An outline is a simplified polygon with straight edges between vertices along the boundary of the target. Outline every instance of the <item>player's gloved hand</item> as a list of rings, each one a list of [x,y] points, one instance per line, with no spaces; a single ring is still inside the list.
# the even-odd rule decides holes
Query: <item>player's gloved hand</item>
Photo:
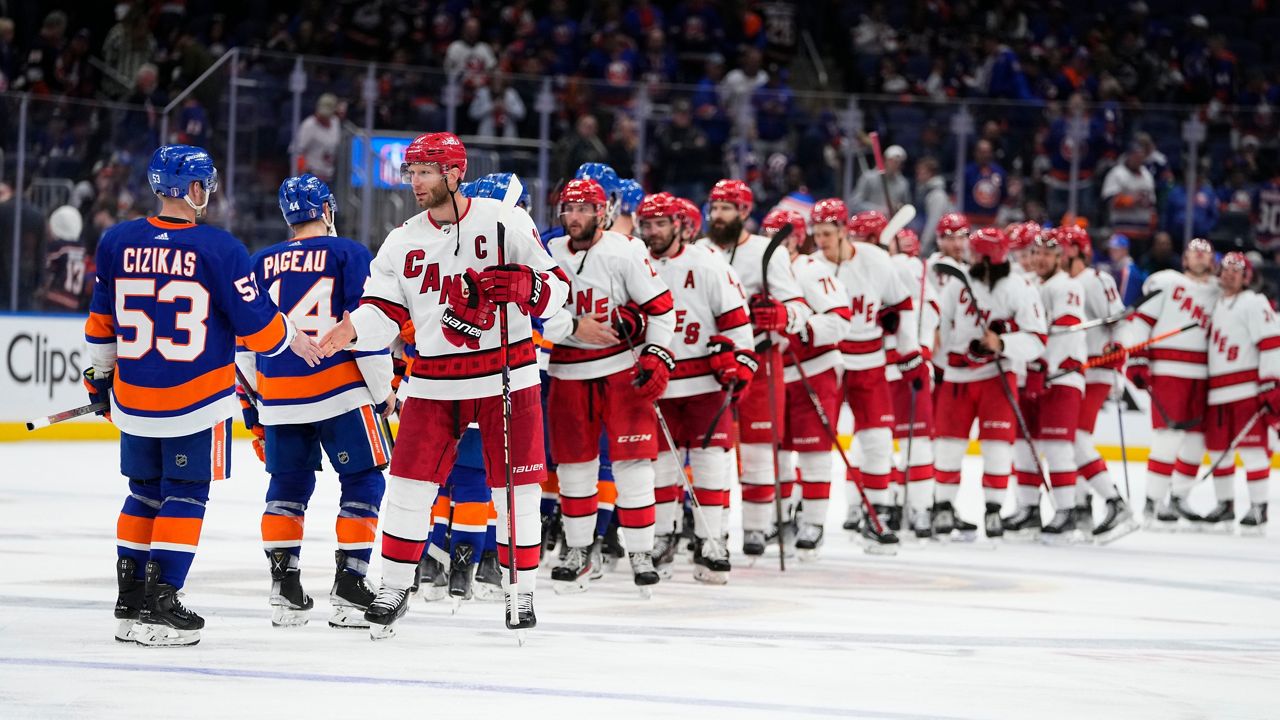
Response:
[[[929,368],[923,356],[918,352],[914,352],[900,359],[896,365],[902,376],[903,380],[909,382],[911,388],[918,392],[924,389],[925,383],[929,376]]]
[[[629,343],[634,346],[642,344],[645,338],[647,326],[647,316],[635,302],[630,302],[625,305],[616,307],[610,312],[610,319],[612,327],[620,338],[629,339]]]
[[[1126,374],[1130,381],[1139,389],[1147,389],[1150,385],[1151,378],[1149,366],[1147,358],[1131,356],[1126,370]]]
[[[113,378],[113,372],[100,373],[94,368],[90,367],[83,372],[82,377],[90,402],[95,404],[102,402],[107,403],[107,409],[95,412],[96,415],[102,416],[111,421],[110,411],[111,393]]]
[[[933,368],[933,373],[934,385],[935,387],[941,384],[945,376],[945,367],[936,364],[932,366]]]
[[[1262,389],[1259,396],[1263,404],[1270,409],[1273,416],[1280,414],[1280,380],[1274,378],[1260,380],[1260,385],[1264,388],[1268,385],[1273,386],[1269,389]]]
[[[445,339],[455,346],[475,350],[479,350],[479,340],[483,332],[493,327],[496,308],[495,304],[481,291],[478,282],[479,274],[473,269],[468,269],[461,279],[461,283],[452,286],[448,299],[448,304],[441,321]]]
[[[412,320],[405,320],[401,326],[400,335],[401,340],[407,345],[411,345],[416,344],[416,328]]]
[[[786,328],[788,321],[788,313],[783,303],[762,294],[755,294],[748,300],[752,326],[758,331],[764,332],[773,331],[781,331]]]
[[[236,393],[240,403],[246,428],[255,436],[252,442],[255,453],[259,459],[265,464],[265,429],[261,424],[257,408],[253,403],[243,385],[236,385]]]
[[[671,372],[675,369],[674,357],[666,348],[649,343],[641,352],[638,360],[634,379],[632,383],[641,399],[647,402],[653,402],[660,398],[667,386]]]
[[[1094,367],[1109,369],[1118,371],[1123,369],[1126,361],[1127,355],[1123,346],[1118,343],[1110,342],[1103,346],[1099,363]],[[1101,358],[1106,358],[1105,362],[1101,362]]]
[[[711,366],[717,380],[724,389],[740,394],[751,381],[758,369],[758,359],[753,351],[746,349],[737,349],[727,336],[717,335],[711,338],[708,345]]]
[[[990,363],[995,357],[994,353],[986,347],[977,339],[973,339],[970,343],[967,351],[964,357],[965,362],[972,367],[981,366]]]
[[[1021,395],[1029,402],[1036,402],[1046,394],[1046,368],[1043,362],[1037,361],[1028,364],[1027,371],[1026,385]]]
[[[393,356],[392,361],[393,374],[391,380],[391,386],[393,393],[398,390],[401,385],[408,374],[409,363],[402,357]]]
[[[896,311],[891,310],[880,313],[878,321],[886,335],[892,335],[896,333],[900,324],[900,313]]]
[[[514,303],[524,312],[535,315],[540,315],[549,297],[544,275],[525,265],[509,263],[507,264],[487,267],[479,275],[477,281],[483,294],[493,303]]]

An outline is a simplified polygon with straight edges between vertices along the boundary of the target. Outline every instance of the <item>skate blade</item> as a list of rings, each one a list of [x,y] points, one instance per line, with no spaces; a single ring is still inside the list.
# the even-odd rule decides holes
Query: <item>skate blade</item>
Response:
[[[371,625],[364,617],[364,608],[347,605],[335,605],[328,621],[329,627],[339,629],[368,629]]]
[[[1164,533],[1170,533],[1177,532],[1180,524],[1176,521],[1164,521],[1156,519],[1145,519],[1142,524],[1142,528],[1151,532]]]
[[[1266,537],[1266,531],[1265,526],[1242,526],[1240,528],[1240,537],[1258,538],[1262,538]]]
[[[273,627],[281,628],[285,629],[305,626],[310,621],[310,612],[307,610],[278,606],[273,606],[273,612],[271,620]]]
[[[643,600],[651,600],[653,597],[653,586],[637,586],[638,593]]]
[[[871,542],[864,547],[864,552],[867,554],[882,556],[895,556],[898,551],[898,547],[900,543],[886,544]]]
[[[1098,545],[1105,546],[1114,542],[1141,529],[1138,523],[1132,520],[1128,520],[1119,524],[1111,530],[1095,535],[1094,539]]]
[[[616,568],[618,564],[618,558],[614,557],[609,558],[611,559],[607,559],[602,562],[602,568],[598,575],[593,575],[593,580],[603,576],[606,572],[613,572]]]
[[[1234,520],[1210,524],[1204,523],[1201,532],[1206,534],[1227,535],[1231,535],[1235,533]]]
[[[451,596],[451,604],[450,611],[451,615],[457,615],[460,609],[464,598],[459,596]]]
[[[1028,531],[1015,532],[1006,530],[1002,537],[1007,542],[1013,544],[1033,544],[1041,541],[1042,535],[1040,531],[1026,532]]]
[[[420,588],[419,594],[425,602],[436,602],[442,600],[449,595],[447,586],[439,586],[431,585]]]
[[[514,634],[518,645],[518,647],[523,647],[526,643],[527,639],[527,635],[526,630],[522,629],[514,630]]]
[[[588,588],[585,580],[577,581],[553,581],[553,589],[555,593],[560,595],[573,594],[578,594],[586,592]]]
[[[184,631],[162,625],[137,623],[133,633],[134,642],[145,647],[178,647],[193,646],[199,643],[201,639],[201,630]]]
[[[696,566],[693,575],[695,581],[705,584],[712,585],[727,585],[729,577],[727,572],[719,572],[709,570],[700,566]]]
[[[805,562],[813,562],[818,560],[820,555],[819,548],[805,548],[803,549],[797,549],[797,556],[800,561]]]
[[[492,585],[482,582],[477,582],[473,587],[473,600],[480,602],[491,602],[503,600],[503,592],[500,585]]]
[[[1066,546],[1080,543],[1081,541],[1078,536],[1079,530],[1074,530],[1069,532],[1060,534],[1044,533],[1041,536],[1041,544],[1049,546]]]
[[[371,641],[378,641],[392,638],[396,635],[396,631],[392,625],[381,625],[370,623],[369,628],[369,633]]]
[[[656,569],[660,579],[668,581],[672,579],[674,575],[674,571],[671,564],[659,566]]]
[[[118,621],[117,629],[114,636],[116,641],[124,643],[136,643],[135,633],[137,632],[136,627],[139,623],[134,619],[122,619]]]

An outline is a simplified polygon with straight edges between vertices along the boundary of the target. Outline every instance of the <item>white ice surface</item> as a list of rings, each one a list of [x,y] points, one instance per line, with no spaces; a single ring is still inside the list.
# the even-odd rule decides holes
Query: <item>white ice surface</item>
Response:
[[[784,576],[772,554],[752,568],[738,562],[726,587],[697,586],[682,558],[674,581],[659,584],[654,599],[643,602],[620,571],[597,583],[584,595],[556,596],[544,580],[536,599],[540,625],[521,649],[502,625],[500,605],[468,604],[454,617],[446,604],[415,602],[394,639],[373,644],[363,631],[339,631],[326,627],[337,493],[335,476],[325,472],[312,505],[303,560],[304,582],[317,602],[310,626],[278,631],[269,625],[267,568],[256,537],[266,476],[246,443],[235,443],[234,479],[216,483],[185,602],[208,619],[202,644],[190,649],[147,649],[112,641],[114,525],[125,490],[112,443],[0,445],[0,558],[0,718],[365,718],[369,717],[760,718],[827,716],[878,718],[1280,718],[1280,540],[1140,532],[1107,547],[956,544],[906,548],[894,558],[868,556],[838,528],[843,486],[832,503],[834,527],[818,563],[789,562]],[[976,457],[968,459],[960,507],[965,516],[980,523]],[[1208,483],[1192,497],[1202,510],[1212,502]],[[1135,465],[1131,480],[1140,498],[1143,469]]]

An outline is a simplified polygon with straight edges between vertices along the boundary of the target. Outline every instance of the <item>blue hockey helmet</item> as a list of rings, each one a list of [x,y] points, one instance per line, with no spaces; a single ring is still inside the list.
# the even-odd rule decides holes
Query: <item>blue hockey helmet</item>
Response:
[[[478,197],[476,189],[479,181],[469,181],[459,184],[457,192],[464,197],[471,198]]]
[[[621,181],[620,200],[620,211],[627,214],[635,213],[638,209],[645,196],[644,189],[636,179],[624,179]]]
[[[494,190],[493,198],[501,200],[505,198],[507,192],[512,182],[512,179],[516,177],[513,173],[494,173],[485,177],[493,182]],[[530,195],[527,188],[521,184],[521,194],[517,201],[517,205],[523,207],[528,207],[530,203]]]
[[[211,156],[203,148],[187,145],[167,145],[159,147],[153,154],[148,167],[148,181],[151,188],[157,195],[170,198],[187,198],[188,190],[191,182],[200,182],[204,190],[210,194],[216,191],[218,184],[218,174]]]
[[[323,207],[328,202],[332,215],[337,213],[337,202],[329,188],[323,181],[311,174],[304,174],[286,179],[279,188],[279,206],[286,222],[290,225],[294,225],[318,219],[323,219]]]
[[[583,179],[594,180],[601,185],[607,196],[614,197],[621,191],[621,181],[615,170],[606,163],[588,162],[580,165],[575,174],[575,179]]]

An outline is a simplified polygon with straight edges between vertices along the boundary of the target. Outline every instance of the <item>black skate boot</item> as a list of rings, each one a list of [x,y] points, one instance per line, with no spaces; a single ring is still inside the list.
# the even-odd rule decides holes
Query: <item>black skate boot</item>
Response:
[[[1180,524],[1187,525],[1194,531],[1200,532],[1205,529],[1206,518],[1197,513],[1191,509],[1186,498],[1171,497],[1169,505],[1170,510],[1175,514]]]
[[[525,641],[525,631],[536,627],[537,620],[533,604],[533,592],[519,592],[514,594],[510,593],[505,594],[506,608],[504,614],[504,620],[507,628],[515,631],[518,644],[522,646]],[[511,613],[513,601],[515,605],[516,622],[512,622]]]
[[[655,534],[653,556],[653,563],[660,577],[665,580],[672,578],[674,560],[678,550],[679,539],[675,533]]]
[[[619,526],[616,521],[616,514],[614,520],[609,526],[600,544],[600,565],[601,577],[605,571],[612,571],[616,566],[619,560],[627,555],[619,539]]]
[[[1004,527],[1000,513],[1002,505],[998,503],[987,502],[985,504],[984,527],[986,535],[989,540],[1001,539],[1003,537]]]
[[[1108,544],[1137,530],[1139,526],[1133,517],[1132,511],[1122,499],[1118,497],[1106,500],[1106,512],[1102,522],[1097,524],[1092,530],[1092,537],[1101,544]]]
[[[867,554],[888,555],[895,555],[899,545],[899,539],[896,535],[887,525],[888,517],[890,513],[890,506],[874,505],[873,507],[882,529],[879,533],[876,529],[876,524],[871,518],[867,518],[863,525],[861,535],[868,541],[864,549]]]
[[[849,506],[847,514],[842,526],[844,530],[860,534],[864,520],[864,514],[862,506],[858,503],[854,503]]]
[[[458,543],[453,549],[448,580],[448,593],[456,602],[471,599],[473,574],[475,563],[474,549],[470,543]]]
[[[568,551],[564,560],[552,570],[553,587],[558,594],[586,592],[590,574],[593,570],[591,547],[569,547]]]
[[[561,513],[557,504],[552,512],[541,514],[541,544],[539,550],[540,562],[547,552],[554,552],[562,534]]]
[[[766,535],[764,531],[756,530],[744,530],[743,541],[743,554],[750,557],[757,557],[763,555],[765,549],[766,539]]]
[[[490,602],[502,600],[503,596],[502,587],[502,581],[503,571],[500,565],[496,550],[487,550],[482,553],[480,561],[474,573],[473,596],[476,600]]]
[[[378,591],[374,599],[364,614],[365,620],[369,623],[370,635],[371,640],[379,640],[389,638],[395,635],[394,623],[402,617],[408,610],[410,595],[407,589],[398,589],[383,585]]]
[[[330,627],[344,629],[363,629],[369,627],[369,623],[364,618],[364,613],[375,599],[375,593],[366,583],[364,576],[356,574],[348,567],[347,554],[341,550],[335,551],[336,572],[330,595],[332,610],[328,623]]]
[[[1095,528],[1092,506],[1091,502],[1088,504],[1078,504],[1074,509],[1075,520],[1077,528],[1085,537],[1091,537]]]
[[[115,640],[122,642],[134,642],[133,629],[140,617],[145,604],[145,581],[136,577],[136,561],[132,558],[122,557],[117,559],[116,570],[118,585],[118,596],[114,611],[115,618],[119,620],[115,634]]]
[[[651,587],[659,582],[660,578],[658,573],[654,566],[651,554],[647,552],[635,552],[627,554],[633,573],[635,585],[640,588],[642,596],[646,598],[651,597]]]
[[[290,567],[292,554],[282,549],[275,549],[268,552],[272,585],[269,601],[272,608],[272,626],[277,627],[300,627],[306,625],[310,617],[310,611],[314,606],[314,601],[305,592],[301,585],[299,568]]]
[[[900,533],[902,529],[903,510],[900,505],[887,506],[887,519],[884,523],[889,530],[895,533]],[[879,507],[876,508],[879,512]]]
[[[1056,511],[1054,516],[1048,524],[1043,527],[1041,538],[1046,544],[1067,544],[1075,541],[1078,536],[1074,508],[1061,508]]]
[[[694,580],[706,584],[723,585],[728,582],[731,565],[726,542],[714,539],[698,539],[694,547]]]
[[[803,560],[817,559],[818,549],[822,546],[824,538],[824,526],[813,523],[802,523],[797,534],[795,544],[799,557]]]
[[[148,561],[145,570],[145,603],[134,631],[134,640],[140,644],[153,647],[189,646],[197,644],[201,638],[201,631],[205,624],[203,618],[184,607],[179,599],[179,590],[172,585],[160,581],[161,568],[157,561]]]
[[[1179,519],[1170,502],[1165,501],[1158,504],[1153,498],[1146,498],[1144,508],[1143,527],[1149,529],[1157,531],[1170,531],[1176,528]]]
[[[417,574],[416,591],[427,602],[437,601],[446,597],[448,590],[448,573],[445,569],[442,562],[431,555],[429,546],[419,564]],[[411,585],[410,592],[414,592],[415,588]]]
[[[934,535],[942,539],[946,538],[954,531],[956,519],[952,503],[948,501],[941,501],[936,503],[933,508],[932,519],[932,523]]]
[[[678,535],[679,539],[684,542],[677,543],[677,552],[680,547],[684,547],[692,554],[697,538],[695,532],[695,520],[693,506],[687,499],[682,508],[682,523]]]
[[[1011,515],[1002,518],[1003,529],[1007,539],[1022,542],[1032,542],[1039,539],[1042,528],[1042,520],[1039,506],[1022,505]]]
[[[784,521],[781,528],[782,534],[782,547],[786,557],[792,557],[795,553],[795,541],[797,533],[796,521],[793,519]],[[770,531],[766,532],[765,539],[765,548],[776,548],[778,544],[778,528],[775,524]]]
[[[1219,501],[1212,511],[1201,518],[1201,530],[1207,532],[1216,532],[1227,533],[1231,532],[1235,517],[1233,500]]]
[[[925,540],[933,538],[932,513],[930,509],[914,509],[910,511],[908,516],[910,528],[913,533],[918,540]]]
[[[1240,527],[1242,535],[1259,537],[1265,534],[1266,525],[1268,521],[1268,516],[1267,503],[1254,503],[1246,513],[1240,522]]]

